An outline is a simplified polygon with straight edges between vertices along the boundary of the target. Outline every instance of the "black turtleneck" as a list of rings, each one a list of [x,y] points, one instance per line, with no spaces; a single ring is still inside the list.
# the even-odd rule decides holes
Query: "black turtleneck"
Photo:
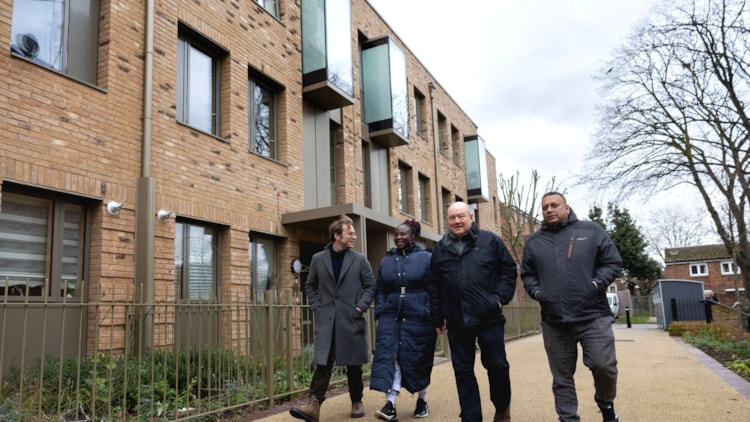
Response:
[[[343,262],[344,257],[348,250],[348,249],[343,250],[338,252],[334,250],[332,246],[330,248],[331,258],[331,262],[334,275],[334,280],[338,283]]]

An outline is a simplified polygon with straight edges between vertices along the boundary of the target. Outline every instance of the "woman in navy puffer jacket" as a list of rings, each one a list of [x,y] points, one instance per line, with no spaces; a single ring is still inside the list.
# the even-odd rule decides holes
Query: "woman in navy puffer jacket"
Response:
[[[431,253],[414,243],[421,230],[419,223],[411,219],[398,226],[394,233],[395,248],[390,250],[379,266],[374,314],[377,321],[376,341],[371,374],[370,389],[386,393],[386,405],[374,415],[380,419],[390,421],[398,420],[395,405],[401,386],[411,393],[419,393],[414,416],[419,418],[428,416],[426,396],[432,370],[437,333],[430,323],[429,312],[429,296],[426,277],[429,269]]]

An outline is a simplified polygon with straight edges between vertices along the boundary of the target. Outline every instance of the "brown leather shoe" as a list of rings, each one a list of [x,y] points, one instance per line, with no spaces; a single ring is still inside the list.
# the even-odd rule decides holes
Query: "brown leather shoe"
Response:
[[[320,413],[320,403],[317,398],[311,395],[308,399],[308,403],[298,408],[294,407],[290,409],[290,415],[296,418],[301,419],[307,422],[318,422]]]
[[[504,411],[500,412],[496,411],[495,416],[494,414],[493,422],[511,422],[510,407],[509,405]]]
[[[351,418],[361,418],[365,416],[365,413],[363,403],[360,401],[356,402],[353,402],[352,405],[351,414]]]

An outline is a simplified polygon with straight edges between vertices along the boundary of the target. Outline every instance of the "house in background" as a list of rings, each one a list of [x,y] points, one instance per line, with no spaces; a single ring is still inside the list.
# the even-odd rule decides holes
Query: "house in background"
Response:
[[[723,245],[719,244],[707,245],[665,249],[666,266],[665,273],[665,278],[697,281],[703,282],[705,290],[713,290],[719,302],[730,305],[737,301],[737,292],[744,296],[744,289],[740,275],[735,270],[740,271],[736,267],[730,254]]]

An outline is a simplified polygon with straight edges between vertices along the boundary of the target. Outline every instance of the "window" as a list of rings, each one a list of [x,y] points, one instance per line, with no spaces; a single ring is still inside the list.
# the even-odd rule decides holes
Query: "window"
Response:
[[[735,266],[733,262],[731,261],[723,261],[720,263],[721,267],[721,274],[724,275],[733,275],[735,270]],[[737,273],[739,274],[740,273],[739,268],[737,268]]]
[[[278,18],[279,16],[279,8],[278,1],[276,0],[256,0],[254,1],[263,7],[263,8],[275,17]]]
[[[690,275],[693,276],[706,276],[708,275],[708,271],[707,264],[705,263],[699,263],[697,264],[690,264]]]
[[[415,128],[417,133],[424,134],[424,118],[425,96],[419,91],[416,88],[414,91],[414,108],[415,124]]]
[[[397,179],[398,187],[398,196],[399,210],[405,214],[410,214],[409,199],[409,193],[410,183],[409,181],[411,172],[411,168],[402,163],[399,162],[398,167]]]
[[[219,136],[219,80],[220,60],[226,53],[214,44],[186,27],[181,26],[178,43],[177,118],[180,122],[207,133]]]
[[[249,150],[254,153],[271,159],[278,160],[277,103],[277,89],[271,85],[269,81],[261,81],[259,76],[251,75],[249,82],[248,100],[250,103],[248,107],[249,113],[248,117],[249,133]]]
[[[457,128],[451,125],[451,131],[452,153],[452,157],[454,164],[459,164],[459,147],[461,143],[460,140],[460,134]]]
[[[96,84],[98,41],[99,1],[95,0],[58,1],[16,0],[13,3],[13,11],[11,41],[11,51],[36,63],[55,70],[76,79],[92,84]]]
[[[442,113],[438,112],[438,143],[440,152],[445,152],[447,148],[447,135],[446,131],[447,119]]]
[[[178,221],[175,225],[175,282],[176,296],[182,302],[200,301],[205,302],[217,300],[218,284],[218,233],[213,228],[197,224],[191,224]]]
[[[430,214],[430,199],[429,178],[422,174],[419,174],[418,179],[419,179],[418,192],[419,216],[420,220],[425,221],[431,221]]]
[[[85,221],[86,211],[82,205],[59,198],[39,196],[29,196],[5,191],[2,196],[2,210],[0,214],[0,297],[9,296],[46,296],[53,299],[78,297],[83,276],[83,269]],[[46,283],[49,283],[49,291],[46,291]],[[6,292],[6,279],[9,287]]]
[[[265,302],[265,296],[267,291],[271,291],[280,292],[279,251],[278,241],[273,237],[251,232],[250,237],[250,267],[253,296],[256,302],[260,303]]]

